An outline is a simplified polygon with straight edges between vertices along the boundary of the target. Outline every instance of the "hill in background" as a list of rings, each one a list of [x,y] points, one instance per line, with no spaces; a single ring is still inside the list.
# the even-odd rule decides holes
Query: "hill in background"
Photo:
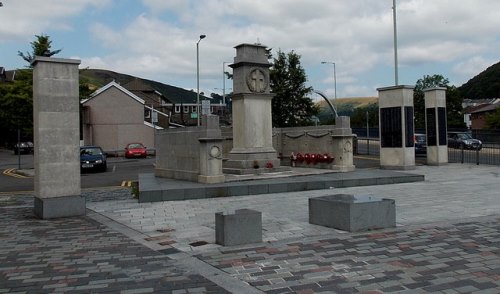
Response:
[[[498,62],[477,75],[461,86],[458,89],[464,99],[481,99],[500,98],[500,62]]]
[[[88,85],[91,90],[96,90],[105,85],[113,81],[117,82],[119,84],[125,84],[137,78],[137,77],[125,74],[123,74],[107,70],[97,69],[81,69],[79,73],[80,75],[80,80],[88,84]]]

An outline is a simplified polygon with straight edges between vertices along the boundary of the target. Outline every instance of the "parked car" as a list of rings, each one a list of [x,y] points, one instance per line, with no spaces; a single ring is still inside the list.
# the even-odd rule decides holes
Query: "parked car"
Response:
[[[415,153],[418,154],[426,154],[427,148],[427,142],[426,135],[424,134],[417,133],[413,135],[415,136],[414,137]]]
[[[87,170],[96,170],[104,172],[107,170],[107,160],[106,155],[100,147],[96,146],[84,146],[80,148],[80,160],[81,164],[80,166],[82,171]]]
[[[459,148],[475,150],[481,150],[482,148],[482,143],[479,139],[474,139],[470,133],[466,132],[448,132],[448,146],[454,148]]]
[[[19,154],[28,154],[33,153],[33,148],[34,146],[32,142],[26,141],[28,142],[20,142],[15,144],[14,147],[14,154],[18,155]]]
[[[146,158],[147,156],[147,150],[145,146],[141,143],[129,143],[125,148],[125,157],[128,158],[134,158],[141,157]]]

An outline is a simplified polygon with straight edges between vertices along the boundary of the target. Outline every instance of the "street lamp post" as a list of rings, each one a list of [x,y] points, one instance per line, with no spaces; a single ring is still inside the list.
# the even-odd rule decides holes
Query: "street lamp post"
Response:
[[[197,67],[197,103],[196,108],[197,106],[197,126],[200,126],[200,100],[199,77],[199,45],[200,41],[206,37],[206,35],[200,35],[199,38],[198,42],[196,44],[196,49]]]
[[[222,72],[223,82],[223,96],[222,94],[223,98],[223,103],[224,107],[226,103],[225,100],[225,79],[226,81],[225,72],[226,74],[225,69],[225,65],[231,62],[223,62]]]
[[[334,73],[334,101],[335,101],[337,97],[337,93],[336,78],[336,66],[335,62],[332,62],[322,61],[321,64],[331,64],[333,65]]]

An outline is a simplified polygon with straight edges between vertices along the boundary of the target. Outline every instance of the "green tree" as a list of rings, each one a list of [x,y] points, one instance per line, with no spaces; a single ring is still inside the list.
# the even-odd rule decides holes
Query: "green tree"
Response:
[[[84,77],[80,76],[79,81],[79,99],[81,100],[89,98],[90,96],[94,91],[91,86],[91,83],[89,79]]]
[[[36,56],[41,56],[50,57],[54,55],[59,53],[62,49],[52,51],[51,48],[52,42],[49,36],[43,34],[39,35],[35,35],[36,40],[30,43],[32,48],[32,52],[26,52],[26,54],[18,50],[18,55],[23,59],[29,63],[31,68],[31,63]]]
[[[12,82],[0,83],[0,124],[2,127],[2,140],[1,144],[11,145],[17,141],[17,130],[20,129],[23,139],[32,139],[33,129],[33,114],[32,91],[32,70],[18,70],[16,73],[16,80]]]
[[[414,90],[414,104],[415,128],[425,129],[425,110],[424,89],[436,87],[446,87],[446,103],[447,111],[448,127],[460,128],[464,126],[462,114],[462,99],[456,87],[454,86],[449,86],[449,80],[438,74],[436,74],[431,76],[427,75],[417,81]]]
[[[305,87],[307,79],[304,68],[300,65],[300,56],[293,51],[286,54],[279,49],[270,72],[270,84],[272,91],[275,95],[272,101],[272,118],[274,127],[294,127],[314,124],[310,117],[315,116],[319,113],[319,109],[315,105],[310,97],[306,97],[312,92],[312,87]]]
[[[457,87],[453,86],[447,86],[446,95],[447,119],[447,123],[449,128],[465,128],[463,109],[462,105],[463,99]]]
[[[367,123],[366,118],[367,120],[366,114],[368,111],[368,124],[370,128],[377,127],[378,125],[378,103],[370,103],[369,105],[360,107],[354,108],[353,112],[350,116],[351,127],[362,128],[366,127]]]
[[[495,112],[487,114],[485,117],[485,119],[486,125],[488,129],[493,129],[500,130],[500,107],[499,107],[497,108],[496,108]]]

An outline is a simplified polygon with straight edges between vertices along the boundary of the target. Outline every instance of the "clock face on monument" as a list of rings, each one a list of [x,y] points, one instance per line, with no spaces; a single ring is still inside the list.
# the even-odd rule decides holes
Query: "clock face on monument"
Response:
[[[247,76],[247,85],[249,89],[251,92],[262,93],[266,91],[268,84],[267,76],[266,76],[265,72],[261,69],[256,68],[251,70],[249,74]]]

